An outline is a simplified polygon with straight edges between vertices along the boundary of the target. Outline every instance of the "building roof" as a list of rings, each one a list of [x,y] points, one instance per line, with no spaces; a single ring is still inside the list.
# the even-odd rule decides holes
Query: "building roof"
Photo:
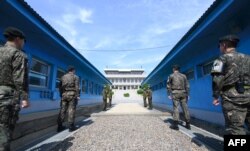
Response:
[[[218,38],[226,34],[231,30],[229,26],[234,24],[237,19],[239,20],[238,15],[245,19],[240,19],[243,25],[246,19],[249,15],[249,13],[244,13],[242,8],[246,9],[247,5],[249,5],[249,0],[243,0],[239,1],[237,0],[216,0],[205,12],[196,22],[189,30],[177,43],[170,51],[153,70],[147,77],[143,82],[147,83],[152,80],[153,76],[155,80],[160,78],[158,77],[165,75],[165,79],[171,70],[171,65],[177,63],[177,64],[181,63],[184,64],[191,61],[192,57],[198,54],[202,54],[205,48],[206,49],[217,46]],[[208,58],[212,56],[204,56]],[[158,72],[161,71],[161,73]]]
[[[40,28],[40,30],[44,31],[45,28],[53,37],[54,38],[58,39],[58,42],[56,39],[56,43],[57,41],[59,45],[63,44],[66,46],[65,49],[66,50],[70,52],[75,58],[79,59],[79,61],[83,63],[91,70],[97,75],[104,80],[104,81],[109,82],[99,70],[94,66],[85,58],[67,41],[66,41],[64,37],[58,33],[55,29],[51,27],[51,25],[46,22],[29,4],[23,0],[14,1],[10,0],[6,0],[6,2],[10,4],[13,8],[14,8],[21,12],[20,13],[32,22],[33,21],[30,17],[30,15],[36,19],[36,23],[34,22],[32,23],[37,24],[39,24],[38,28]]]

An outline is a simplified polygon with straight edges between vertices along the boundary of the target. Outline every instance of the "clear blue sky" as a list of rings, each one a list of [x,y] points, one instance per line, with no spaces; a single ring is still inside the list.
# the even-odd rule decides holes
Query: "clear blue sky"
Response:
[[[102,73],[104,68],[143,68],[148,75],[173,47],[201,16],[208,8],[212,4],[214,0],[73,0],[24,0],[40,15],[60,34],[71,44]],[[142,50],[144,48],[155,48]],[[125,50],[136,50],[134,51],[123,51]],[[162,48],[156,48],[162,46]]]

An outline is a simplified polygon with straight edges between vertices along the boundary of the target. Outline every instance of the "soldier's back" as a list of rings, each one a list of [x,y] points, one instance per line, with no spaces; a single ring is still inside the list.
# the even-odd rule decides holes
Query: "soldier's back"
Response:
[[[13,47],[8,46],[4,45],[6,46],[0,47],[0,69],[1,67],[0,74],[0,84],[3,85],[14,86],[14,83],[12,75],[13,72],[12,71],[13,69],[12,64],[14,60],[15,59],[19,59],[15,57],[21,56],[22,58],[22,52]]]

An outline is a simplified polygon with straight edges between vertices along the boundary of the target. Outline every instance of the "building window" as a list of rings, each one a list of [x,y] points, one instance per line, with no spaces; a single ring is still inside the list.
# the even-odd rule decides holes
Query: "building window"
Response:
[[[82,80],[82,88],[81,89],[82,93],[85,93],[86,89],[86,84],[85,80]]]
[[[88,93],[89,83],[87,79],[85,85],[85,87],[86,85],[85,90],[86,95]]]
[[[93,88],[94,90],[93,82],[89,82],[89,90],[90,94],[93,94]]]
[[[59,86],[61,78],[65,73],[65,71],[61,69],[57,69],[56,82],[56,88],[59,88]]]
[[[186,76],[188,80],[193,80],[195,78],[194,75],[194,70],[190,70],[184,74],[186,75]]]
[[[203,65],[202,66],[202,71],[203,75],[207,75],[211,73],[211,70],[213,65],[213,61],[207,63]]]
[[[29,76],[29,84],[34,86],[47,87],[48,85],[49,70],[50,66],[46,63],[43,62],[36,59],[32,59],[30,71]]]

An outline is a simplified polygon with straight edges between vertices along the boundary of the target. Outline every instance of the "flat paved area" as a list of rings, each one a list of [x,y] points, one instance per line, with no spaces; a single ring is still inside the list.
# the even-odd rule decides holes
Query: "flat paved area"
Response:
[[[96,114],[89,119],[90,121],[88,124],[84,125],[76,131],[67,136],[67,138],[61,141],[57,140],[60,143],[57,146],[49,150],[61,151],[65,150],[74,151],[166,151],[179,150],[181,151],[200,150],[198,151],[209,150],[204,147],[205,146],[201,147],[194,143],[191,138],[181,132],[170,129],[168,124],[167,124],[158,116],[149,116],[151,113],[156,115],[161,112],[154,110],[149,110],[145,108],[141,105],[137,103],[126,103],[124,104],[117,104],[107,111]]]

